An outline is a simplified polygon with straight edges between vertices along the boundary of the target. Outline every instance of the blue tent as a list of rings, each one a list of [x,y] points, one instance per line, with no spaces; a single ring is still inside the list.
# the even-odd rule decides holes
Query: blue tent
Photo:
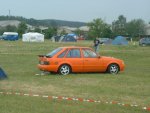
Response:
[[[0,81],[2,79],[6,79],[7,77],[7,76],[4,71],[3,71],[1,67],[0,68]]]
[[[77,37],[77,35],[72,33],[73,34],[67,34],[67,36]]]
[[[115,37],[115,38],[112,42],[113,45],[128,45],[128,42],[125,37],[121,36],[119,36]]]
[[[60,42],[77,42],[76,36],[77,37],[75,34],[68,34],[64,36],[62,36],[64,37],[60,39]]]

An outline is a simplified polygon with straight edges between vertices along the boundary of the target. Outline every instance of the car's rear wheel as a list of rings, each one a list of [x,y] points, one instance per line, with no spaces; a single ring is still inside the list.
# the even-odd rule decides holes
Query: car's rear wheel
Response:
[[[60,71],[58,72],[62,75],[68,75],[71,71],[71,67],[68,65],[66,64],[64,64],[60,66],[58,71]]]
[[[107,71],[111,74],[117,74],[119,71],[119,66],[116,64],[110,64],[107,69]]]

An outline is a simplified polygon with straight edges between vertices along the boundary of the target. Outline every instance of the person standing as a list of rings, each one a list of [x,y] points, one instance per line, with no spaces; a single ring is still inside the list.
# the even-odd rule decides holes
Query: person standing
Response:
[[[94,41],[94,49],[97,54],[99,52],[99,48],[100,42],[98,38],[97,37]]]

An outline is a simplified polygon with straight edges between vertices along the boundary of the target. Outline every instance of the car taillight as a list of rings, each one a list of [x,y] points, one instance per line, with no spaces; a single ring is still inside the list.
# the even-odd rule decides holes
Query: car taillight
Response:
[[[44,61],[45,66],[46,65],[49,65],[50,64],[49,61]]]
[[[39,64],[44,65],[49,65],[51,63],[48,61],[39,61]]]

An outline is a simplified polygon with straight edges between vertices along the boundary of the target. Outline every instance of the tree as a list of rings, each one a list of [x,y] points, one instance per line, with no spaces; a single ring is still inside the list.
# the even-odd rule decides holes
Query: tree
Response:
[[[5,32],[5,28],[1,27],[0,28],[0,35],[1,35]]]
[[[113,33],[115,36],[120,35],[126,35],[126,17],[125,17],[122,15],[121,15],[117,18],[119,19],[113,22],[112,23],[112,29]]]
[[[49,28],[43,31],[45,36],[45,38],[47,38],[48,39],[57,34],[57,28],[55,27],[49,27]]]
[[[106,31],[110,31],[109,30],[111,31],[110,26],[104,22],[101,18],[96,18],[98,19],[95,19],[91,22],[87,24],[89,27],[89,35],[88,33],[89,37],[93,37],[91,38],[96,37],[100,37],[98,38],[103,37],[107,36],[106,35]]]
[[[35,32],[41,33],[41,29],[37,27],[36,27],[34,31]]]
[[[131,21],[127,23],[126,30],[129,35],[129,36],[134,37],[141,36],[139,35],[144,35],[145,33],[145,22],[141,19],[133,19],[135,20],[131,20]]]
[[[66,35],[68,33],[63,29],[60,33],[60,35]]]
[[[16,32],[17,31],[17,27],[15,26],[8,25],[5,27],[7,33],[8,32]]]
[[[107,26],[107,27],[103,32],[104,36],[103,34],[103,37],[112,38],[113,36],[112,29],[111,31],[111,26]]]
[[[78,28],[74,31],[76,35],[77,34],[79,36],[81,36],[85,34],[83,30],[81,30]]]
[[[5,32],[17,32],[17,27],[15,26],[8,25],[5,27],[0,27],[0,35],[1,35]]]
[[[22,36],[23,32],[24,34],[27,29],[27,26],[25,22],[21,22],[18,26],[18,31],[17,29],[19,36]]]

